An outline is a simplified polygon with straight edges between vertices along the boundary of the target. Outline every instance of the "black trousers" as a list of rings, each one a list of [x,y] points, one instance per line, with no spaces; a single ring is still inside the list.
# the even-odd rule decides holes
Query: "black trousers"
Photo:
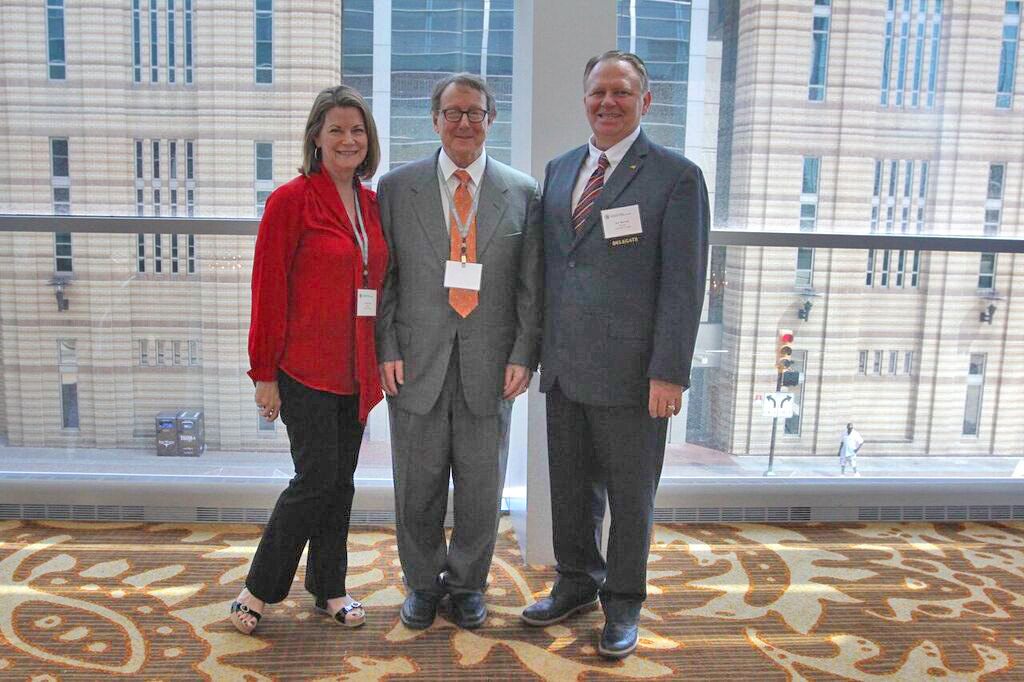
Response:
[[[354,488],[353,477],[357,464],[364,426],[358,419],[358,395],[339,395],[311,389],[280,371],[278,381],[282,403],[281,417],[287,428],[296,475],[278,498],[253,559],[245,585],[253,595],[267,603],[278,603],[288,595],[304,547],[309,540],[305,584],[306,589],[321,601],[346,595],[347,539]]]
[[[646,597],[646,568],[653,522],[654,501],[663,465],[668,420],[651,418],[645,407],[605,407],[575,402],[566,397],[557,384],[546,393],[547,430],[554,547],[558,576],[555,591],[574,589],[581,593],[599,591],[606,615],[617,620],[635,620]],[[600,553],[600,542],[606,499],[611,513],[607,561]]]

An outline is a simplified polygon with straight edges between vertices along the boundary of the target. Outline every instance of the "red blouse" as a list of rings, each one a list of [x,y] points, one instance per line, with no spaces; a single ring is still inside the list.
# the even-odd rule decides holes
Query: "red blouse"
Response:
[[[354,231],[333,182],[325,170],[308,176],[299,176],[274,191],[267,200],[256,243],[253,262],[251,319],[248,346],[251,369],[247,373],[255,381],[275,381],[279,369],[310,388],[342,395],[360,394],[359,418],[364,424],[368,413],[382,398],[374,341],[374,317],[356,317],[356,289],[363,287],[361,254]],[[369,266],[368,287],[377,290],[379,299],[387,258],[375,192],[359,186],[359,202],[368,239]]]

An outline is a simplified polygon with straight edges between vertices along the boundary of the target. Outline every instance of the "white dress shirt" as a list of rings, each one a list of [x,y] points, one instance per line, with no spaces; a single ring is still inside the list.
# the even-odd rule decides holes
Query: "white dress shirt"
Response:
[[[460,182],[453,174],[461,168],[454,163],[442,147],[438,159],[438,166],[447,184],[450,193],[453,198]],[[470,175],[469,189],[471,197],[475,197],[482,180],[486,165],[486,150],[483,150],[479,157],[465,169]],[[450,233],[451,222],[452,218],[447,195],[439,180],[439,190],[444,213],[446,230]]]
[[[610,164],[605,171],[604,180],[606,184],[617,166],[640,134],[640,125],[631,134],[608,149],[603,151],[594,146],[593,137],[589,140],[589,153],[580,169],[572,196],[571,212],[575,210],[577,204],[592,174],[597,167],[599,158],[603,153],[607,158]]]

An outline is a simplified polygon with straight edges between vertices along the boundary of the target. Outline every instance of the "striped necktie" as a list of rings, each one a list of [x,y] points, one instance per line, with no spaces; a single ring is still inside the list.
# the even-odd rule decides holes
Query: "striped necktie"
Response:
[[[579,233],[589,217],[595,200],[600,194],[603,188],[605,172],[610,164],[605,154],[601,154],[596,168],[590,177],[572,215],[571,221],[575,232]]]

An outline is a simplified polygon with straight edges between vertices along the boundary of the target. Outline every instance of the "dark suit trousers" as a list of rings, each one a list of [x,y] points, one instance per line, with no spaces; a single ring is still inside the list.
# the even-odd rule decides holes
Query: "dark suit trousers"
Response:
[[[406,584],[414,590],[440,593],[444,590],[455,593],[484,592],[495,544],[507,458],[511,402],[503,400],[496,415],[476,416],[466,402],[459,371],[459,347],[456,343],[441,392],[430,412],[420,415],[399,409],[391,401],[390,407],[398,548]],[[446,543],[443,524],[447,506],[450,474],[454,484],[454,525],[450,544]],[[437,581],[443,575],[443,585]]]
[[[364,426],[358,419],[358,395],[338,395],[309,388],[280,371],[278,383],[282,401],[281,418],[286,425],[296,474],[279,497],[265,529],[249,571],[245,585],[253,595],[267,603],[278,603],[288,595],[304,547],[309,540],[305,586],[310,593],[323,600],[346,595],[347,539],[354,488],[353,477],[357,464]]]
[[[551,492],[554,548],[559,578],[554,590],[574,589],[584,594],[599,590],[606,614],[621,619],[636,618],[646,595],[646,568],[653,522],[654,500],[663,464],[668,420],[651,418],[644,407],[605,407],[574,402],[566,397],[556,383],[546,395],[548,450]],[[607,562],[599,550],[606,498],[611,514]]]

